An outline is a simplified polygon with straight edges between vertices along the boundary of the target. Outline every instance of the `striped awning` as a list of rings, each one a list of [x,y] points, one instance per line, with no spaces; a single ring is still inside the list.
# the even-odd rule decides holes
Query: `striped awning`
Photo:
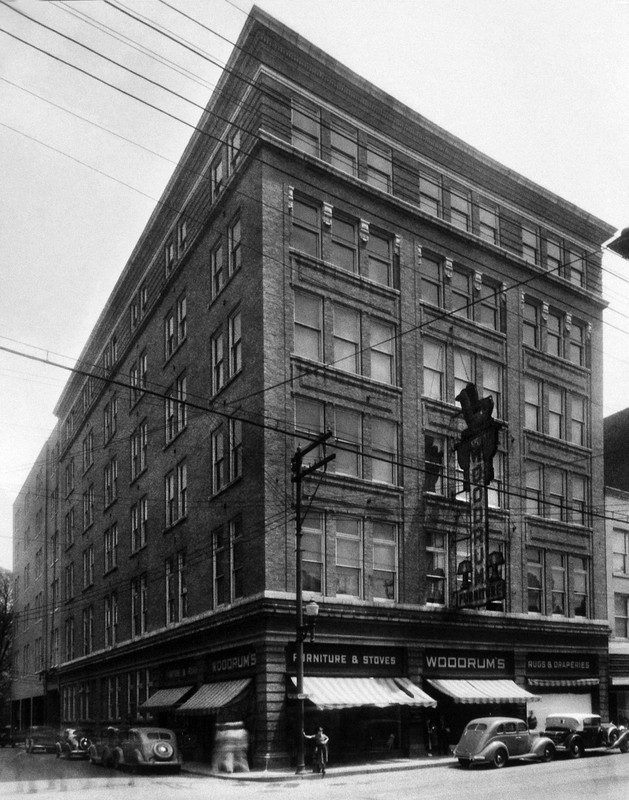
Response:
[[[304,677],[303,683],[304,695],[320,709],[336,709],[367,706],[384,708],[390,706],[436,706],[436,701],[405,677],[395,678],[387,678],[367,677],[363,678],[327,677]],[[290,677],[292,688],[296,688],[295,678]]]
[[[161,709],[170,708],[179,702],[193,687],[191,686],[185,686],[183,687],[178,687],[159,689],[144,702],[140,707],[142,710]]]
[[[565,687],[591,687],[599,685],[599,678],[591,677],[590,678],[568,679],[539,679],[529,678],[528,683],[530,686],[540,688]]]
[[[230,704],[246,689],[251,681],[250,677],[241,679],[204,684],[184,703],[175,710],[178,714],[206,714]]]
[[[428,679],[428,683],[441,692],[453,698],[455,703],[470,704],[501,703],[516,703],[533,702],[541,700],[540,696],[531,693],[511,680],[503,679]]]

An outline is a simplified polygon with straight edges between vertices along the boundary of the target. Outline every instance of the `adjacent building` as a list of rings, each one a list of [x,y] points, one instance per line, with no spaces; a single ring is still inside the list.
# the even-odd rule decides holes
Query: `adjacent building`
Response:
[[[304,480],[301,524],[304,598],[320,605],[314,642],[305,641],[306,728],[323,722],[339,758],[378,752],[394,734],[395,750],[412,755],[426,752],[431,721],[443,715],[454,738],[468,719],[490,709],[525,715],[527,703],[536,703],[536,714],[568,704],[608,714],[608,640],[605,537],[602,475],[595,460],[602,449],[602,343],[601,244],[614,228],[484,155],[375,87],[256,7],[184,154],[112,293],[54,410],[60,422],[40,461],[46,468],[34,503],[29,480],[15,506],[17,611],[37,627],[20,627],[16,642],[16,703],[37,719],[98,723],[158,719],[184,732],[187,752],[196,758],[210,758],[215,722],[242,719],[250,732],[253,765],[293,760],[297,736],[295,665],[295,491],[290,462],[297,449],[330,430],[326,452],[336,459]],[[456,594],[465,584],[470,553],[470,496],[454,450],[465,425],[455,398],[469,382],[492,399],[501,427],[488,499],[490,567],[508,590],[481,608],[460,608]]]

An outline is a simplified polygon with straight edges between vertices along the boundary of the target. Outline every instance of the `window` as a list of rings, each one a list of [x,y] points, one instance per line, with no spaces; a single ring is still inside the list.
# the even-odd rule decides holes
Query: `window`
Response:
[[[86,472],[89,467],[93,464],[94,458],[93,430],[90,429],[84,439],[82,444],[83,464],[83,472]]]
[[[226,485],[227,479],[225,459],[223,427],[219,426],[211,435],[212,468],[212,488],[214,493],[218,492]]]
[[[333,305],[333,320],[334,366],[343,371],[357,375],[360,371],[360,316],[358,311],[343,306]]]
[[[222,331],[217,331],[213,336],[211,340],[212,377],[213,386],[212,387],[213,393],[217,393],[224,386],[225,378],[224,349],[224,335]]]
[[[423,347],[424,356],[423,377],[423,394],[428,397],[437,400],[445,400],[445,345],[443,344],[428,340],[424,340]]]
[[[74,598],[75,591],[74,576],[74,562],[71,562],[66,565],[64,573],[64,599],[66,602]]]
[[[546,352],[550,355],[559,357],[563,356],[563,315],[558,312],[549,311],[546,326]]]
[[[322,328],[322,300],[318,297],[300,292],[295,292],[295,322],[294,335],[295,339],[294,348],[294,354],[317,361],[321,361],[323,333]]]
[[[242,265],[241,221],[239,217],[232,222],[228,229],[229,266],[229,276],[231,277],[235,272],[239,270]]]
[[[223,287],[225,279],[224,274],[223,247],[221,242],[215,246],[210,255],[212,289],[212,296],[215,297],[219,294]]]
[[[498,214],[496,210],[482,205],[479,208],[479,235],[481,239],[493,244],[498,244]]]
[[[360,521],[350,517],[336,516],[336,594],[350,595],[357,597],[362,597],[362,527]]]
[[[441,266],[441,262],[435,258],[428,256],[422,255],[420,271],[420,282],[421,296],[423,301],[439,307],[443,307],[443,299]]]
[[[527,551],[527,576],[528,598],[528,613],[542,613],[543,593],[543,585],[544,581],[543,572],[542,550],[530,548]]]
[[[177,347],[187,338],[187,305],[186,294],[179,296],[177,303],[176,309],[177,315]]]
[[[473,356],[471,352],[458,348],[454,348],[454,398],[456,398],[469,383],[476,383],[475,364]]]
[[[229,601],[229,546],[223,526],[215,528],[212,535],[213,542],[214,568],[214,605],[215,607],[225,604]]]
[[[114,395],[109,402],[105,405],[103,410],[104,430],[104,439],[105,443],[109,441],[117,431],[117,397]]]
[[[372,593],[374,598],[380,598],[390,600],[395,600],[397,595],[397,529],[395,525],[387,522],[373,521],[373,560]]]
[[[74,541],[74,508],[71,508],[66,514],[64,520],[64,543],[66,548],[70,547]]]
[[[426,549],[427,561],[426,588],[427,592],[426,597],[427,602],[442,605],[446,604],[446,577],[447,557],[446,534],[432,531],[428,533],[428,541]]]
[[[334,414],[335,421],[336,457],[332,464],[334,471],[338,474],[347,475],[355,477],[362,477],[361,443],[362,439],[362,413],[346,408],[336,407]]]
[[[242,349],[241,326],[241,311],[236,311],[229,317],[228,324],[229,346],[230,372],[230,377],[235,375],[242,369]]]
[[[315,157],[320,157],[320,113],[318,108],[313,105],[309,104],[297,99],[293,99],[292,108],[292,145]]]
[[[104,597],[104,620],[105,642],[106,647],[115,645],[118,638],[117,632],[118,628],[118,599],[116,591]]]
[[[131,546],[131,553],[136,552],[146,545],[147,541],[148,511],[148,501],[146,495],[132,506],[130,512]]]
[[[323,593],[324,571],[323,573],[324,554],[323,518],[321,514],[311,512],[306,514],[302,524],[302,591]]]
[[[397,484],[397,426],[394,422],[373,417],[372,422],[372,481],[392,484]]]
[[[546,240],[546,266],[548,271],[556,275],[559,275],[563,273],[562,260],[562,252],[561,243],[553,240]]]
[[[541,465],[530,462],[525,465],[525,496],[526,494],[525,505],[526,513],[530,515],[543,516],[542,473],[542,469]]]
[[[166,620],[167,624],[179,622],[187,616],[187,590],[185,578],[185,569],[186,561],[184,552],[180,552],[176,555],[166,559],[165,564],[166,613]]]
[[[74,618],[70,617],[65,620],[64,627],[64,660],[69,661],[75,659],[75,647],[74,624]]]
[[[242,424],[241,420],[235,419],[230,419],[229,424],[230,458],[230,481],[235,480],[242,475]]]
[[[230,133],[228,140],[228,156],[229,174],[232,175],[237,167],[242,157],[242,147],[241,143],[242,139],[242,132],[240,128],[235,128]]]
[[[118,530],[117,525],[115,522],[104,534],[104,559],[105,573],[106,573],[116,568],[118,564]]]
[[[166,275],[168,276],[172,271],[174,265],[175,259],[175,247],[174,243],[171,238],[165,245],[164,250],[164,259]]]
[[[588,559],[576,556],[572,556],[573,570],[573,606],[574,616],[579,617],[589,617],[589,568]]]
[[[178,253],[181,258],[186,249],[188,242],[188,226],[187,219],[184,217],[179,220],[177,231],[178,237]]]
[[[579,287],[586,287],[586,279],[585,258],[583,254],[572,250],[568,252],[567,267],[569,271],[569,278],[571,283]]]
[[[566,505],[565,486],[565,473],[559,469],[550,467],[546,469],[548,482],[548,508],[546,516],[551,519],[560,520],[565,520]]]
[[[320,254],[320,245],[321,227],[318,207],[295,198],[293,202],[291,247],[314,258],[318,258]]]
[[[446,465],[445,456],[445,438],[431,433],[426,433],[424,438],[425,458],[424,491],[443,495],[445,491]]]
[[[453,313],[464,318],[472,318],[472,304],[473,300],[472,293],[472,277],[469,273],[456,269],[453,272],[451,281],[452,303],[452,309]]]
[[[547,556],[551,575],[552,589],[551,599],[552,605],[551,613],[558,615],[566,615],[566,556],[562,554],[554,552],[549,552]]]
[[[330,251],[330,257],[333,264],[338,267],[352,273],[357,273],[358,269],[357,223],[339,217],[335,215],[332,220]]]
[[[224,171],[222,155],[219,155],[213,162],[210,169],[211,193],[212,203],[216,200],[223,186],[223,173]]]
[[[243,578],[244,566],[245,543],[243,533],[242,519],[240,515],[229,521],[229,526],[232,555],[232,590],[233,598],[237,599],[245,595]]]
[[[104,504],[106,508],[117,499],[118,493],[118,469],[117,458],[115,457],[104,467]]]
[[[94,621],[93,606],[89,606],[88,608],[83,609],[82,615],[83,643],[83,656],[92,653],[94,645]]]
[[[89,588],[94,582],[94,549],[93,545],[88,545],[90,546],[83,551],[83,589]]]
[[[386,192],[390,192],[392,184],[392,166],[391,153],[389,149],[372,141],[368,144],[366,162],[366,180],[372,186]]]
[[[183,461],[177,465],[177,480],[178,502],[178,518],[181,519],[187,515],[188,506],[187,501],[187,463]]]
[[[164,321],[164,355],[166,360],[170,358],[174,352],[176,347],[175,328],[175,319],[174,315],[171,311],[166,317]]]
[[[132,637],[136,637],[143,634],[147,631],[147,593],[148,582],[146,572],[138,577],[131,580],[131,619]]]
[[[375,282],[385,286],[393,286],[392,269],[391,240],[387,237],[371,231],[369,237],[366,247],[367,261],[366,277]]]
[[[564,391],[556,387],[550,386],[548,388],[548,434],[555,438],[564,438]]]
[[[475,303],[472,308],[474,315],[475,321],[484,326],[493,330],[500,331],[502,328],[502,317],[500,307],[500,289],[483,282],[480,288],[480,297]]]
[[[587,426],[586,415],[587,401],[585,397],[579,395],[571,394],[571,432],[570,439],[572,443],[581,446],[587,446]]]
[[[140,354],[138,361],[138,385],[141,392],[145,391],[147,387],[148,359],[146,351],[145,351]]]
[[[419,178],[419,206],[421,210],[438,217],[441,216],[442,208],[442,199],[440,179],[433,178],[420,173]]]
[[[568,359],[574,364],[581,366],[586,366],[585,357],[585,351],[586,333],[584,327],[577,323],[573,322],[570,328],[570,337],[568,347]]]
[[[465,231],[470,230],[471,212],[471,203],[469,194],[451,190],[450,195],[450,220],[453,225],[458,228]]]
[[[613,572],[624,575],[629,574],[629,531],[621,529],[614,528],[612,536],[613,550]]]
[[[573,473],[572,478],[572,484],[571,521],[576,524],[587,526],[589,522],[589,481],[587,477]]]
[[[615,634],[616,637],[625,638],[629,638],[629,595],[625,594],[615,593],[614,596]]]
[[[523,343],[534,348],[539,348],[539,309],[537,305],[529,301],[525,300],[523,306]]]
[[[330,163],[337,168],[351,175],[356,175],[358,158],[357,130],[337,118],[332,118],[330,125]]]
[[[170,527],[176,522],[177,518],[176,498],[175,489],[175,478],[174,471],[165,476],[165,505],[166,517],[165,521],[166,527]]]
[[[295,430],[296,436],[295,447],[305,447],[311,444],[311,439],[319,434],[323,431],[324,413],[324,404],[318,401],[297,397],[295,400]],[[308,453],[309,463],[313,463],[321,457],[321,448],[317,447]]]
[[[91,484],[83,495],[83,527],[85,531],[94,521],[94,486]]]
[[[526,428],[535,431],[541,431],[541,382],[533,378],[526,377],[524,382],[525,404],[525,418],[524,423]]]
[[[539,263],[539,239],[537,230],[523,225],[522,228],[522,257],[530,263],[535,265]]]
[[[186,427],[187,421],[187,407],[186,403],[187,391],[187,379],[185,373],[182,373],[168,390],[165,399],[165,419],[166,441],[167,443],[171,441]]]
[[[66,464],[64,473],[65,493],[66,497],[73,491],[75,478],[74,459],[70,458],[67,464]]]
[[[148,423],[146,419],[131,433],[130,443],[131,465],[131,480],[135,480],[142,471],[146,468],[147,464],[148,432]]]

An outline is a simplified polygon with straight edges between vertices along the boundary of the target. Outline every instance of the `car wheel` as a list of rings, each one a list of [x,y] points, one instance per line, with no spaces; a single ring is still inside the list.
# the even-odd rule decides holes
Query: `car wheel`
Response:
[[[173,756],[174,750],[172,746],[169,742],[161,741],[156,743],[153,747],[153,751],[155,755],[159,759],[164,760],[168,760]]]
[[[574,759],[582,757],[584,752],[584,748],[583,744],[580,739],[576,738],[571,741],[568,750],[569,756]]]
[[[496,750],[493,757],[492,763],[495,768],[501,768],[507,763],[508,757],[507,750],[501,747]]]
[[[459,764],[462,768],[467,769],[470,767],[471,763],[472,762],[468,759],[460,758],[458,760]]]
[[[548,762],[552,761],[555,755],[555,747],[549,743],[545,745],[543,750],[541,760],[544,762]]]
[[[619,733],[618,730],[612,730],[609,735],[608,740],[608,746],[613,747],[617,741],[619,737]]]

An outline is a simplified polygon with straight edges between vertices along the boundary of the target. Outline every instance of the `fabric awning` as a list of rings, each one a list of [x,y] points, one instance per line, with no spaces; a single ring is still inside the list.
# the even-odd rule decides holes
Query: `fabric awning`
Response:
[[[204,684],[184,703],[176,709],[176,713],[187,714],[197,714],[210,713],[229,704],[243,692],[251,682],[251,678]]]
[[[499,703],[514,703],[533,702],[541,700],[540,696],[531,693],[511,680],[503,679],[428,679],[429,684],[443,693],[453,698],[455,703],[470,704]]]
[[[178,687],[159,689],[144,702],[140,706],[141,710],[161,709],[170,708],[180,701],[193,687],[191,686],[185,686],[183,687]]]
[[[528,683],[530,686],[539,688],[562,687],[590,687],[599,685],[599,678],[589,677],[591,678],[567,679],[539,679],[529,678]]]
[[[436,707],[436,701],[405,677],[395,678],[381,678],[371,677],[359,678],[331,677],[304,677],[303,683],[304,695],[320,709],[336,709],[366,706],[380,707],[382,708],[395,705]],[[296,687],[296,679],[291,677],[292,688]]]

